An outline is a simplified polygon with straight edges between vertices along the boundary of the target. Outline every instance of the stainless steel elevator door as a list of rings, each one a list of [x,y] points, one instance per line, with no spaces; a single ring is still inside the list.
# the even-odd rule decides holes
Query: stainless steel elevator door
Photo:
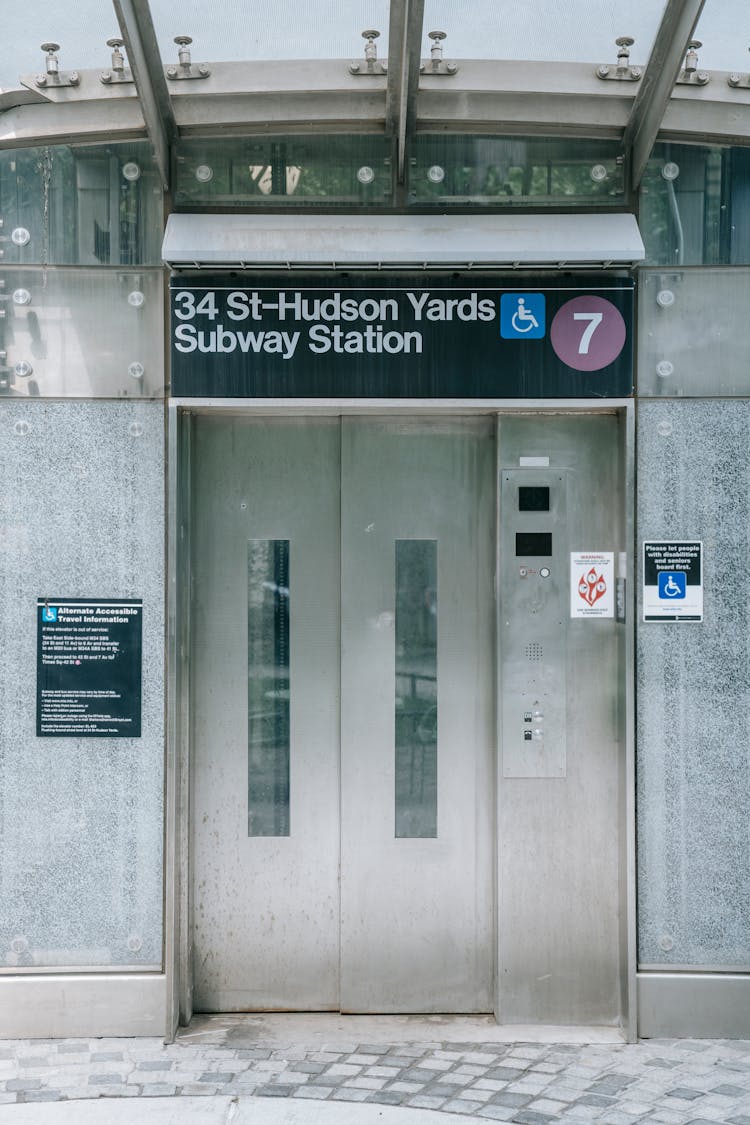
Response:
[[[202,1011],[284,1009],[386,1012],[491,1011],[493,980],[493,696],[494,440],[491,420],[318,419],[272,420],[205,416],[195,418],[193,472],[192,774],[191,787],[194,1007]]]

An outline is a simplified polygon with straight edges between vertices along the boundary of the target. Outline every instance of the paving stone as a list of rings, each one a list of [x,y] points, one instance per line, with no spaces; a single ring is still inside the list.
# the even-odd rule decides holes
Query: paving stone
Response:
[[[493,1095],[493,1091],[483,1090],[479,1090],[473,1087],[469,1088],[465,1088],[460,1091],[460,1098],[470,1100],[479,1103],[483,1103],[490,1100]]]
[[[40,1088],[43,1085],[39,1079],[23,1078],[9,1080],[6,1084],[6,1090],[9,1092],[21,1092],[32,1091]]]
[[[368,1103],[389,1105],[401,1105],[405,1096],[393,1090],[379,1090],[371,1093],[366,1100]]]
[[[323,1087],[316,1085],[306,1085],[298,1088],[294,1093],[294,1097],[307,1098],[319,1100],[323,1100],[328,1098],[331,1092],[331,1087]]]
[[[387,1079],[382,1079],[364,1076],[346,1079],[343,1085],[347,1088],[355,1088],[365,1089],[371,1091],[382,1089],[386,1084]]]
[[[435,1096],[423,1095],[416,1095],[407,1099],[405,1104],[411,1107],[429,1109],[440,1109],[444,1103],[446,1099]]]
[[[609,1106],[616,1102],[616,1098],[606,1096],[599,1094],[587,1094],[578,1100],[575,1104],[580,1105],[600,1106],[601,1107]]]
[[[704,1096],[704,1092],[686,1087],[679,1087],[669,1091],[667,1096],[683,1100],[692,1101]]]
[[[513,1118],[513,1122],[522,1125],[546,1125],[556,1119],[553,1116],[527,1109],[524,1109],[516,1114]]]
[[[189,1083],[178,1088],[178,1093],[183,1096],[212,1096],[218,1093],[218,1087],[207,1084],[193,1083]]]
[[[295,1087],[288,1085],[267,1085],[257,1086],[254,1091],[257,1096],[270,1097],[289,1097]]]
[[[473,1114],[476,1108],[475,1103],[461,1099],[451,1099],[443,1104],[442,1109],[443,1112],[466,1114]]]
[[[198,1078],[198,1082],[202,1083],[206,1082],[219,1085],[233,1080],[235,1076],[235,1072],[226,1071],[224,1072],[216,1072],[208,1071],[201,1074]]]
[[[503,1091],[492,1096],[492,1104],[517,1108],[521,1108],[527,1105],[532,1099],[527,1095],[507,1091]]]
[[[477,1111],[477,1115],[482,1118],[486,1118],[491,1120],[508,1121],[512,1121],[516,1112],[513,1108],[507,1107],[487,1105]]]
[[[494,1079],[504,1079],[508,1082],[519,1078],[519,1071],[515,1068],[507,1066],[500,1066],[498,1067],[494,1067],[488,1072],[487,1077]]]
[[[142,1085],[142,1096],[147,1097],[174,1096],[177,1090],[176,1086],[165,1083],[152,1083]]]
[[[388,1089],[404,1094],[415,1094],[420,1092],[423,1088],[422,1083],[413,1083],[399,1080],[392,1082]]]
[[[739,1097],[744,1095],[748,1091],[740,1087],[732,1085],[723,1084],[710,1090],[710,1093],[724,1096]]]
[[[370,1096],[371,1091],[364,1089],[358,1089],[342,1087],[332,1092],[331,1100],[359,1102],[364,1102]]]

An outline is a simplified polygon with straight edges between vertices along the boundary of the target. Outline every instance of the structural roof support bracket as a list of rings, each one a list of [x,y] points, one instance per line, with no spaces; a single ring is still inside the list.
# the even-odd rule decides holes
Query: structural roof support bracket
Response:
[[[161,177],[164,190],[169,190],[170,176],[170,145],[176,138],[178,132],[152,19],[147,0],[113,0],[113,5],[125,45],[141,106],[146,127]]]
[[[397,138],[397,180],[400,185],[404,183],[407,140],[414,132],[416,123],[418,87],[421,59],[421,46],[424,12],[424,0],[391,0],[390,11],[388,73],[386,103],[386,129]]]
[[[691,41],[705,0],[667,0],[666,5],[645,72],[638,90],[624,134],[624,148],[630,159],[631,184],[634,191],[638,188],[657,136],[676,81],[683,67],[686,52]]]

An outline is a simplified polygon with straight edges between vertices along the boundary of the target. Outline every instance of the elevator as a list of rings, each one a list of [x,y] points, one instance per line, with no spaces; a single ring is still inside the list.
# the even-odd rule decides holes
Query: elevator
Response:
[[[194,409],[182,415],[187,527],[182,560],[189,616],[189,693],[187,946],[183,961],[194,1011],[325,1010],[372,1013],[493,1012],[502,1023],[623,1024],[628,1015],[628,801],[629,679],[626,498],[630,450],[628,409],[543,409],[270,413],[223,409]]]

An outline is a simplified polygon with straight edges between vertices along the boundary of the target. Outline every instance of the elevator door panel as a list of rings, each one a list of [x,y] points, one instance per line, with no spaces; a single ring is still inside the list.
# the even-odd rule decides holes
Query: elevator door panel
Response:
[[[339,935],[339,428],[335,420],[291,421],[199,418],[195,427],[193,553],[193,716],[192,824],[194,1005],[196,1010],[333,1009],[338,1007]]]
[[[195,1004],[196,1010],[329,1009],[356,1011],[489,1011],[492,1006],[492,782],[493,706],[492,597],[494,502],[492,422],[486,419],[424,421],[352,419],[299,421],[196,418],[195,425],[193,552],[193,888]]]
[[[493,562],[493,441],[490,419],[458,419],[420,423],[403,420],[344,421],[342,446],[342,1008],[359,1011],[489,1011],[492,1007],[492,779],[490,750],[493,734],[491,597]],[[425,613],[435,631],[435,645],[423,636]]]

